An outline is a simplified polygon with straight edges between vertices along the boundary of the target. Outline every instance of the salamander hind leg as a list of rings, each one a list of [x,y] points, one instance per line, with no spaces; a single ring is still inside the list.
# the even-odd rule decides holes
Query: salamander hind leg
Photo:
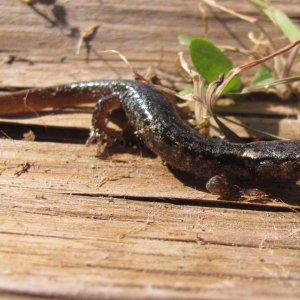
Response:
[[[96,104],[93,112],[92,121],[92,125],[89,137],[86,142],[86,146],[96,142],[98,146],[98,153],[102,152],[105,147],[111,143],[115,139],[119,138],[120,134],[119,132],[111,128],[107,127],[108,120],[107,118],[111,113],[113,111],[117,109],[121,108],[121,103],[120,99],[118,95],[110,94],[112,95],[107,95],[98,100]]]
[[[227,196],[234,196],[234,197],[243,195],[243,191],[239,186],[235,185],[224,175],[217,175],[212,177],[207,181],[206,185],[206,189],[211,193],[217,195],[229,197]]]
[[[227,198],[230,197],[237,198],[241,198],[242,196],[249,197],[253,197],[261,199],[269,198],[269,194],[259,189],[253,188],[243,188],[237,185],[232,183],[229,179],[229,178],[224,175],[217,175],[212,177],[207,181],[206,185],[206,189],[212,194]]]

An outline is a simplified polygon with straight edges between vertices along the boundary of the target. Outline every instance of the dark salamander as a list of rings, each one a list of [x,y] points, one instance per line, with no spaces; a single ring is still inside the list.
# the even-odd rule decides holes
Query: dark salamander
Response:
[[[51,97],[65,97],[74,95],[78,98],[86,97],[99,99],[95,108],[92,120],[92,129],[89,142],[96,139],[100,141],[105,137],[109,137],[110,133],[106,126],[107,116],[115,109],[122,108],[131,124],[139,136],[149,148],[171,166],[178,169],[195,175],[195,176],[209,179],[207,187],[212,193],[221,194],[227,194],[227,183],[226,178],[236,181],[279,182],[296,182],[300,177],[300,141],[279,141],[244,143],[232,143],[203,136],[190,127],[181,119],[163,94],[150,84],[134,81],[121,81],[117,80],[109,81],[103,80],[77,83],[45,89],[40,89],[36,92]],[[225,179],[225,187],[222,185]]]
[[[207,187],[212,192],[220,194],[225,193],[219,185],[223,176],[236,181],[246,180],[262,182],[280,182],[297,181],[300,177],[300,141],[279,141],[244,143],[231,143],[217,139],[202,136],[181,119],[163,94],[152,85],[133,81],[100,81],[94,83],[94,87],[103,90],[103,97],[97,102],[92,121],[91,139],[98,138],[106,131],[104,120],[111,110],[122,107],[128,119],[140,137],[148,147],[170,165],[178,169],[203,178],[212,178],[208,183]]]

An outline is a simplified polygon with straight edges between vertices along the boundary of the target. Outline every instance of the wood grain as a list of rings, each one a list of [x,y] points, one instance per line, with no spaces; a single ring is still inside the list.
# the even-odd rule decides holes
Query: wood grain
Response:
[[[276,214],[243,211],[243,219],[240,211],[175,205],[102,198],[79,197],[69,196],[64,199],[64,205],[58,211],[57,207],[62,200],[61,194],[57,197],[52,193],[33,203],[34,195],[24,195],[23,203],[9,201],[10,209],[4,211],[5,223],[5,231],[1,229],[1,272],[0,289],[5,292],[25,295],[61,298],[121,298],[142,299],[173,298],[177,299],[196,298],[226,299],[231,298],[247,299],[258,296],[262,299],[297,299],[299,292],[299,242],[295,242],[299,233],[294,226],[299,223],[299,218],[295,219],[292,213]],[[233,234],[231,228],[242,228]],[[274,245],[283,243],[283,249]],[[222,232],[220,239],[214,234]],[[256,227],[258,235],[253,234]],[[4,216],[2,208],[0,216]]]
[[[239,201],[232,199],[220,199],[206,192],[202,181],[165,167],[159,159],[144,148],[113,146],[105,159],[96,158],[96,146],[84,147],[90,124],[92,104],[60,110],[49,110],[42,113],[0,119],[0,292],[1,299],[244,299],[300,299],[300,223],[299,212],[300,186],[264,186],[270,195],[267,199],[244,198]],[[92,43],[94,50],[115,49],[121,51],[141,73],[149,66],[154,65],[173,75],[177,52],[186,48],[178,44],[178,34],[198,36],[203,33],[196,0],[148,1],[143,0],[123,1],[109,0],[73,1],[56,1],[56,6],[38,4],[34,9],[18,1],[2,0],[0,4],[0,89],[9,89],[52,85],[84,80],[132,78],[131,72],[117,56],[92,53],[89,64],[85,60],[85,49],[75,55],[80,33],[93,24],[100,23],[99,31]],[[264,101],[254,99],[250,101],[237,101],[234,106],[218,108],[219,112],[228,117],[291,139],[299,139],[299,103],[286,104],[268,99]],[[248,46],[247,33],[254,28],[225,14],[216,14],[208,10],[210,22],[209,37],[222,45]],[[300,24],[299,0],[291,0],[287,2],[274,0],[296,23]],[[239,12],[257,16],[257,10],[246,1],[225,0],[221,3]],[[18,141],[30,128],[36,136],[36,142]],[[277,33],[263,17],[259,16],[270,34]],[[249,137],[249,131],[232,126],[240,136]],[[244,62],[245,57],[231,54],[237,64]],[[233,37],[229,29],[233,30],[239,38]],[[218,131],[212,130],[212,135],[217,135]]]
[[[101,161],[96,169],[81,166],[84,162],[95,163],[90,151],[79,154],[75,145],[70,147],[64,165],[53,154],[62,157],[61,151],[66,147],[38,142],[38,151],[32,143],[11,141],[11,149],[4,154],[1,168],[0,249],[0,288],[2,292],[30,296],[86,298],[123,298],[140,299],[173,298],[178,299],[208,297],[214,299],[226,299],[231,296],[246,299],[253,297],[281,299],[287,297],[295,300],[299,294],[299,247],[299,215],[292,212],[265,212],[256,210],[206,207],[201,205],[201,196],[193,205],[186,196],[180,200],[180,187],[173,184],[156,186],[157,194],[162,195],[155,200],[147,199],[147,187],[153,195],[153,179],[143,174],[144,195],[138,192],[134,183],[137,179],[120,176],[117,181],[100,186],[95,186],[95,176],[102,176],[108,171]],[[162,166],[157,166],[153,163],[147,166],[159,181],[172,182]],[[14,175],[20,158],[28,162],[31,155],[35,162],[28,172],[18,176]],[[129,201],[128,189],[121,188],[123,179],[139,196]],[[128,168],[134,162],[127,156],[126,161],[118,161]],[[123,189],[124,196],[114,198]],[[183,187],[181,193],[188,194],[187,189]],[[145,172],[139,165],[136,171]],[[1,151],[5,150],[1,144]]]
[[[1,67],[0,84],[6,86],[47,86],[65,82],[97,79],[102,78],[128,78],[133,77],[127,67],[114,55],[101,55],[100,60],[96,55],[91,56],[92,61],[88,64],[84,63],[85,53],[83,48],[79,56],[75,54],[80,32],[84,32],[91,24],[100,23],[100,29],[92,44],[96,51],[112,49],[120,50],[138,70],[145,70],[149,65],[158,64],[161,60],[163,69],[174,71],[176,55],[179,50],[187,51],[186,47],[181,47],[178,42],[178,34],[188,34],[192,36],[202,35],[202,23],[197,7],[199,1],[193,0],[184,1],[174,0],[169,4],[162,5],[160,0],[151,1],[137,0],[123,3],[119,1],[109,0],[102,1],[94,0],[87,2],[76,0],[60,3],[57,13],[51,5],[37,5],[35,10],[17,1],[2,0],[0,4],[0,12],[1,22],[0,35],[1,45],[0,58],[4,59],[9,55],[16,55],[16,61],[10,65],[3,63]],[[222,13],[216,20],[216,14],[208,10],[210,22],[209,37],[219,44],[238,46],[249,44],[247,36],[250,29],[249,24]],[[299,11],[298,0],[292,0],[288,2],[275,1],[286,13],[294,18],[295,22],[299,24]],[[256,8],[245,1],[236,6],[236,1],[230,0],[221,3],[239,12],[257,16],[258,12]],[[276,32],[269,22],[262,20],[262,24],[271,35]],[[245,61],[245,56],[235,56],[237,64]],[[79,31],[77,35],[71,36],[69,31],[73,28]],[[52,21],[56,22],[56,26],[51,25],[42,14]],[[163,57],[160,56],[163,48]],[[60,17],[65,15],[64,20]]]
[[[95,196],[113,196],[123,198],[139,198],[175,201],[184,202],[208,203],[219,205],[229,204],[250,207],[287,208],[291,209],[299,207],[300,188],[294,185],[292,191],[290,185],[268,186],[263,187],[268,191],[272,193],[268,199],[246,198],[242,201],[220,199],[216,196],[207,193],[204,186],[206,182],[183,173],[171,170],[164,166],[159,158],[156,158],[149,152],[138,149],[115,147],[108,152],[106,159],[99,159],[96,155],[96,147],[87,147],[83,145],[70,145],[55,143],[43,143],[12,141],[5,141],[1,146],[1,167],[2,181],[1,185],[3,189],[27,188],[56,191],[60,191],[66,194],[77,194]],[[29,171],[22,172],[23,168],[29,163]]]
[[[166,71],[175,72],[175,65],[176,55],[179,50],[187,51],[186,47],[179,46],[177,39],[179,34],[183,33],[196,36],[201,35],[201,19],[197,10],[197,1],[172,1],[172,5],[162,5],[157,1],[148,2],[140,0],[125,5],[114,1],[91,1],[87,4],[79,1],[67,2],[59,6],[61,15],[64,11],[66,15],[65,21],[60,20],[51,5],[37,5],[35,10],[17,1],[13,7],[9,0],[3,0],[0,5],[1,21],[3,25],[0,29],[0,40],[6,41],[1,46],[0,56],[3,60],[9,55],[16,55],[15,60],[12,64],[2,63],[0,75],[0,86],[13,87],[46,86],[83,80],[132,78],[131,72],[118,56],[110,54],[102,54],[98,57],[92,54],[90,64],[85,62],[85,52],[83,48],[79,56],[75,54],[77,44],[79,40],[79,33],[73,37],[68,35],[70,28],[76,28],[82,32],[91,24],[100,23],[100,29],[92,44],[97,51],[108,49],[116,49],[122,52],[132,62],[133,66],[142,72],[150,65],[159,65]],[[236,105],[221,109],[226,116],[233,116],[234,120],[288,139],[299,139],[298,124],[298,104],[285,104],[272,101],[252,101],[238,101]],[[208,9],[210,21],[210,38],[221,44],[230,44],[241,46],[237,40],[231,36],[230,30],[235,31],[237,36],[245,43],[249,43],[247,39],[247,33],[251,28],[249,24],[221,13],[217,19],[215,13]],[[21,118],[0,119],[5,122],[13,122],[29,124],[38,124],[42,126],[68,126],[88,129],[90,125],[90,110],[87,114],[74,110],[74,114],[57,112],[37,118],[35,114],[28,118]],[[257,9],[245,1],[242,5],[236,6],[235,1],[225,1],[224,5],[235,9],[239,12],[257,16]],[[297,0],[282,4],[280,1],[276,2],[297,24],[299,16],[297,14]],[[243,137],[256,136],[261,136],[235,125],[225,122],[238,134]],[[261,18],[264,25],[271,35],[275,30],[269,22]],[[244,56],[239,57],[235,55],[236,65],[246,59]],[[56,26],[49,26],[49,19],[56,22]],[[267,115],[273,115],[261,124],[262,119]],[[216,136],[220,133],[212,129],[211,134]],[[250,118],[244,115],[251,114]]]

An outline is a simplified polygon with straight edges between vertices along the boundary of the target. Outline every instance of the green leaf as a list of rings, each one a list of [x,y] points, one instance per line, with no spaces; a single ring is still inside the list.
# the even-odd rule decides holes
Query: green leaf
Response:
[[[279,27],[283,33],[291,42],[295,41],[300,38],[300,31],[299,29],[292,21],[282,10],[275,6],[264,0],[249,0],[258,7],[273,23],[275,25]]]
[[[190,36],[183,34],[182,34],[178,36],[178,40],[181,45],[185,45],[189,46],[191,41],[192,41],[193,38]]]
[[[190,44],[190,53],[192,61],[198,73],[205,79],[207,83],[211,83],[213,81],[218,79],[221,74],[226,75],[233,67],[232,61],[217,47],[210,41],[205,39],[197,38],[193,38]],[[240,80],[237,75],[228,85],[225,89],[225,93],[231,91],[239,91],[242,85]]]
[[[265,66],[262,66],[254,76],[251,81],[252,85],[256,86],[265,85],[270,83],[275,80],[274,79],[271,69]]]

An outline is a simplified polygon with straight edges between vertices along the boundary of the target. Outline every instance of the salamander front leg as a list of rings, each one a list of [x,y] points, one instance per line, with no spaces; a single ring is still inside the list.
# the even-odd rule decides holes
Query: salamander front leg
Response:
[[[107,125],[108,121],[107,117],[111,114],[111,112],[117,109],[121,108],[121,103],[120,99],[118,95],[111,94],[103,97],[99,99],[95,106],[93,113],[92,120],[92,125],[89,138],[86,142],[86,145],[90,145],[92,143],[97,142],[100,151],[100,146],[106,146],[112,142],[115,139],[120,137],[120,133],[112,128],[108,128]]]

